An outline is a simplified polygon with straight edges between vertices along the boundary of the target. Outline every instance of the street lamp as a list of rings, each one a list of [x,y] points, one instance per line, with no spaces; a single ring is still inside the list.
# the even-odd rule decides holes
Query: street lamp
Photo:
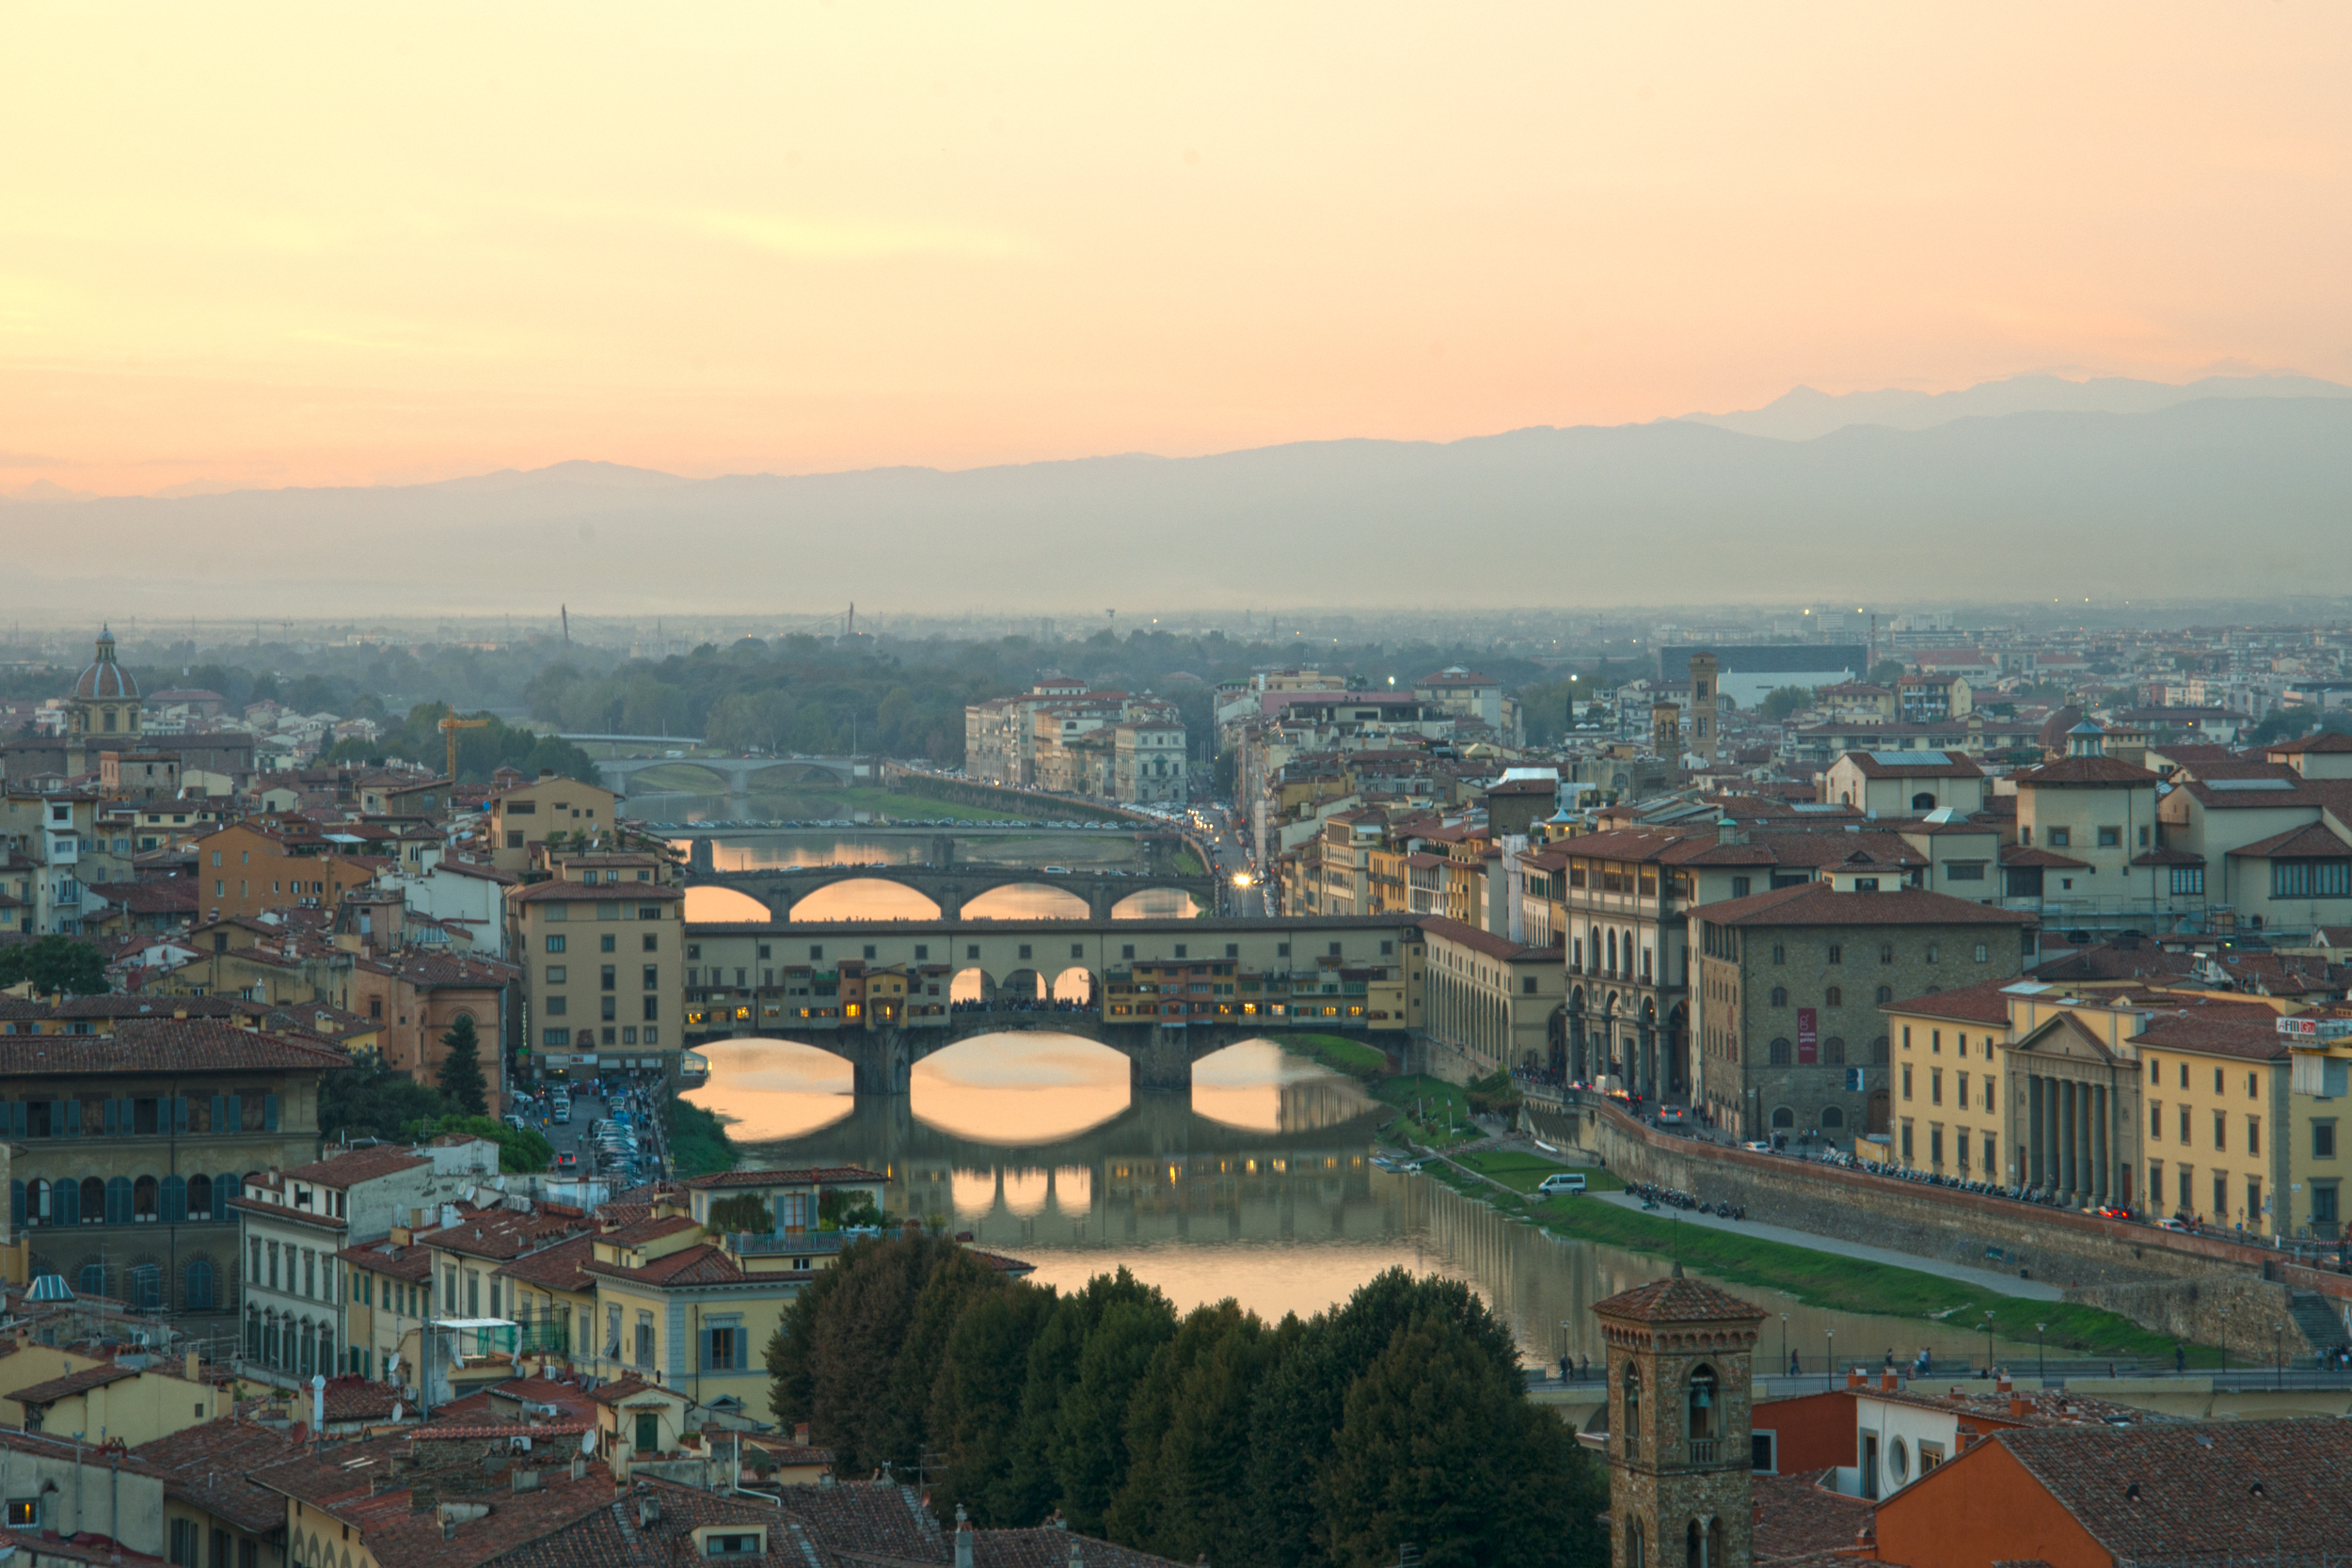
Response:
[[[2046,1366],[2043,1348],[2043,1338],[2046,1328],[2045,1324],[2038,1323],[2036,1326],[2037,1330],[2037,1381],[2046,1382]]]
[[[1834,1329],[1825,1329],[1825,1386],[1834,1389],[1836,1374],[1834,1350]]]
[[[1987,1336],[1987,1376],[1991,1376],[1994,1367],[1994,1309],[1989,1308],[1984,1311],[1984,1325]]]
[[[2274,1353],[2275,1386],[2280,1390],[2283,1386],[2283,1350],[2282,1346],[2283,1323],[2280,1322],[2274,1322]]]
[[[1788,1328],[1789,1314],[1784,1311],[1779,1314],[1780,1321],[1782,1325],[1782,1358],[1784,1365],[1788,1361]]]

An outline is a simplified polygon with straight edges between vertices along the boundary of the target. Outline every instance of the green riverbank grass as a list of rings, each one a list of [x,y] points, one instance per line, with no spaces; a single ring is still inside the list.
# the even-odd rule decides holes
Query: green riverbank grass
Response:
[[[739,1157],[718,1117],[710,1111],[681,1099],[668,1101],[670,1152],[676,1176],[690,1177],[733,1170]]]
[[[1471,1122],[1466,1090],[1460,1085],[1431,1077],[1415,1075],[1391,1078],[1380,1083],[1375,1091],[1379,1099],[1399,1112],[1392,1134],[1430,1148],[1444,1148],[1481,1140],[1486,1134]]]
[[[1451,1157],[1457,1162],[1505,1185],[1520,1195],[1530,1195],[1547,1176],[1570,1170],[1586,1178],[1587,1192],[1624,1191],[1625,1183],[1615,1173],[1598,1165],[1574,1165],[1531,1152],[1498,1150],[1467,1151]]]
[[[1524,1214],[1557,1234],[1652,1256],[1677,1258],[1689,1268],[1721,1280],[1777,1291],[1814,1307],[1901,1319],[1935,1318],[1982,1333],[1988,1307],[1996,1337],[2014,1343],[2033,1343],[2038,1323],[2046,1325],[2045,1342],[2050,1349],[2170,1363],[2175,1342],[2117,1314],[2088,1307],[1999,1295],[1980,1287],[1909,1269],[1677,1222],[1665,1212],[1651,1213],[1578,1198],[1541,1199],[1503,1193],[1476,1178],[1434,1160],[1423,1168],[1429,1175],[1507,1213]],[[2187,1353],[2192,1366],[2217,1366],[2218,1352],[2194,1347]],[[1494,1179],[1517,1186],[1512,1177],[1494,1170]]]
[[[1387,1073],[1389,1065],[1386,1053],[1375,1047],[1337,1036],[1309,1033],[1283,1034],[1277,1042],[1284,1050],[1311,1058],[1327,1067],[1371,1084]]]

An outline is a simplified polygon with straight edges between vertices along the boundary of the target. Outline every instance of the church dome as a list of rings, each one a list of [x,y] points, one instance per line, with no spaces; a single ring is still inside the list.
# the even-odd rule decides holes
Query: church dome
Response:
[[[139,690],[135,678],[117,662],[115,641],[109,629],[103,628],[96,646],[94,662],[80,674],[73,690],[74,699],[80,701],[138,701]]]

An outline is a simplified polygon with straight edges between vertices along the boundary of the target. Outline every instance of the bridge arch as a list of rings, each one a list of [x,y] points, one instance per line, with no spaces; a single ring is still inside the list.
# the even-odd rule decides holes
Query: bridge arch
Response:
[[[1143,886],[1116,900],[1109,912],[1114,919],[1193,918],[1205,914],[1197,896],[1188,889],[1162,884]]]
[[[857,867],[822,880],[791,899],[787,919],[793,922],[835,922],[847,919],[892,919],[938,920],[946,914],[941,904],[915,882],[891,875],[885,867]]]
[[[1001,882],[966,899],[963,908],[966,919],[1084,919],[1092,912],[1089,900],[1053,878],[1015,873],[1024,879]]]

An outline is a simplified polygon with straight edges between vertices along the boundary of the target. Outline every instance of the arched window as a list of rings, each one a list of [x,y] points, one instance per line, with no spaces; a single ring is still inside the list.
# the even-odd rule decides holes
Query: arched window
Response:
[[[262,1359],[263,1342],[262,1318],[258,1309],[249,1307],[246,1321],[246,1354],[248,1359],[259,1361]]]
[[[131,1217],[135,1222],[156,1222],[160,1215],[160,1189],[156,1179],[151,1176],[141,1176],[132,1183],[131,1201]]]
[[[1879,1065],[1886,1065],[1890,1059],[1889,1041],[1887,1037],[1879,1037],[1872,1042],[1872,1063]]]
[[[119,1176],[106,1180],[103,1190],[104,1214],[105,1223],[112,1225],[131,1223],[133,1212],[133,1190],[130,1179]]]
[[[1792,1047],[1787,1038],[1774,1038],[1769,1045],[1769,1064],[1775,1066],[1786,1066],[1790,1064]]]
[[[1775,986],[1770,990],[1770,1005],[1775,1008],[1788,1006],[1788,993],[1785,987]]]
[[[1842,1128],[1844,1124],[1843,1109],[1835,1105],[1830,1105],[1823,1108],[1820,1116],[1820,1125],[1825,1129]]]
[[[79,1222],[86,1225],[103,1224],[105,1217],[106,1183],[98,1177],[87,1177],[79,1182]]]
[[[1846,1064],[1846,1047],[1842,1037],[1833,1037],[1823,1042],[1821,1058],[1824,1065],[1842,1066]]]
[[[1629,1460],[1639,1456],[1641,1442],[1641,1375],[1639,1363],[1628,1363],[1623,1381],[1624,1431],[1622,1448]]]
[[[1839,1007],[1843,1006],[1842,997],[1842,988],[1832,986],[1825,989],[1824,997],[1824,1006],[1830,1007]]]
[[[215,1304],[214,1269],[209,1259],[198,1259],[188,1264],[185,1271],[183,1307],[189,1311],[210,1311]]]
[[[36,1179],[27,1183],[27,1205],[26,1223],[31,1226],[46,1226],[56,1223],[53,1212],[53,1187],[50,1180]]]
[[[78,1273],[77,1293],[84,1296],[103,1296],[107,1293],[105,1286],[105,1271],[103,1264],[91,1263],[83,1265]]]
[[[1886,986],[1881,986],[1876,989],[1875,999],[1878,1004],[1884,1005],[1891,1003],[1894,999],[1891,988]]]
[[[1708,1366],[1701,1365],[1692,1370],[1687,1400],[1688,1437],[1694,1441],[1711,1439],[1719,1434],[1719,1392],[1716,1376]]]
[[[187,1181],[177,1174],[165,1177],[161,1183],[161,1207],[164,1223],[176,1224],[184,1222],[187,1218]]]
[[[1934,810],[1936,806],[1935,796],[1931,792],[1921,792],[1914,794],[1911,800],[1912,810],[1925,812]]]
[[[1645,1558],[1645,1542],[1641,1521],[1636,1517],[1626,1522],[1626,1559],[1627,1568],[1647,1568]]]
[[[130,1268],[128,1300],[135,1310],[158,1311],[162,1305],[162,1279],[160,1267],[151,1263],[140,1263]]]
[[[193,1221],[209,1221],[213,1216],[214,1182],[210,1177],[200,1173],[188,1178],[186,1192],[186,1209],[188,1218]]]
[[[1771,1114],[1771,1123],[1774,1130],[1792,1130],[1795,1124],[1793,1109],[1784,1106],[1775,1108]]]

